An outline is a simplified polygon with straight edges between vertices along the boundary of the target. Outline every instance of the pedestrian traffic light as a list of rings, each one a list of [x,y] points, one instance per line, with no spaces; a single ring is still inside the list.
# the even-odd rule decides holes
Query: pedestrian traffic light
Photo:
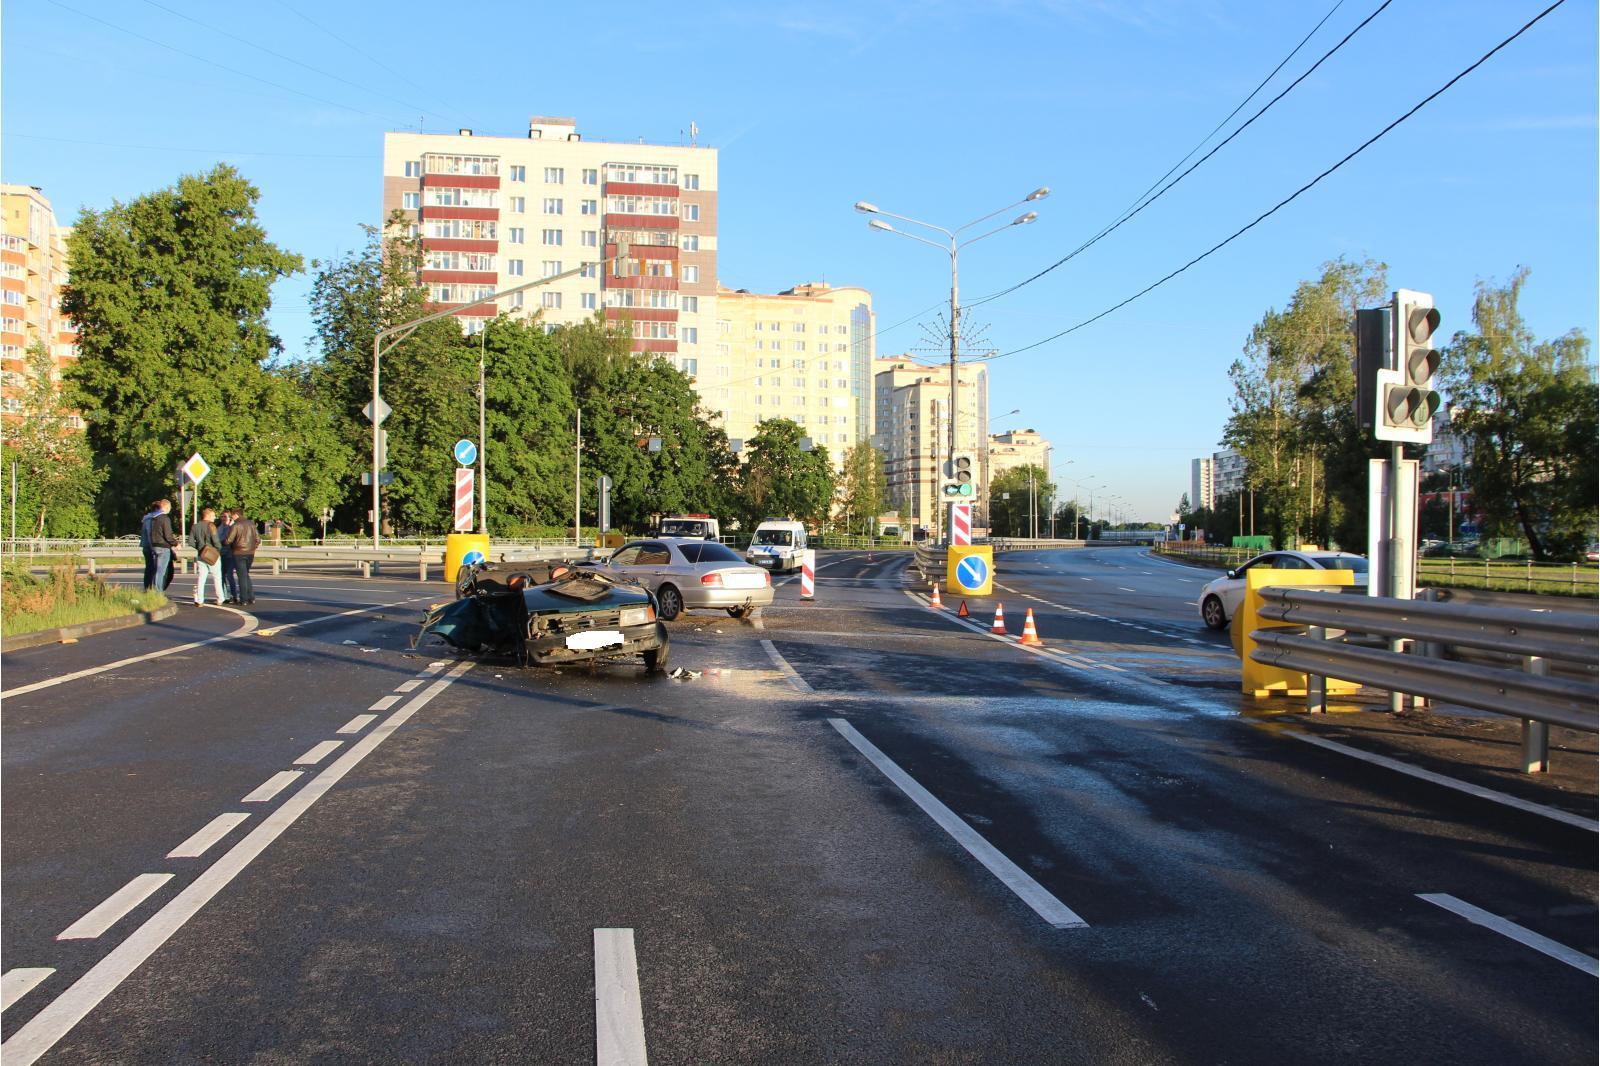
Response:
[[[976,465],[972,453],[957,453],[952,459],[946,461],[944,465],[945,480],[942,486],[941,495],[946,498],[957,501],[968,499],[975,495],[975,481]]]
[[[1432,419],[1441,404],[1441,396],[1432,386],[1432,378],[1440,363],[1440,353],[1433,345],[1433,337],[1440,323],[1440,315],[1430,294],[1398,289],[1393,298],[1391,312],[1393,366],[1377,371],[1377,397],[1379,405],[1374,422],[1374,436],[1381,440],[1425,444],[1432,441]]]

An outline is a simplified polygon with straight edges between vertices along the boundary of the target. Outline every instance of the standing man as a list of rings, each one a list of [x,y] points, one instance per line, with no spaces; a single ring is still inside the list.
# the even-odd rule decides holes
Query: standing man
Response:
[[[233,509],[226,509],[221,513],[217,531],[220,547],[220,566],[224,597],[222,602],[226,604],[238,603],[239,598],[233,553],[227,542],[228,536],[236,520],[237,514]]]
[[[215,513],[213,508],[207,507],[202,510],[200,519],[190,532],[190,541],[196,552],[196,582],[194,594],[195,606],[203,606],[205,588],[208,577],[213,581],[216,589],[216,601],[219,605],[225,600],[221,572],[221,549],[217,528],[214,523]]]
[[[225,543],[232,553],[237,584],[236,602],[242,605],[249,605],[254,603],[253,586],[250,573],[254,555],[262,540],[255,522],[237,512]]]
[[[173,559],[173,550],[179,542],[170,522],[171,501],[167,499],[161,499],[152,504],[152,510],[142,519],[141,542],[146,561],[144,591],[164,591],[170,582]]]

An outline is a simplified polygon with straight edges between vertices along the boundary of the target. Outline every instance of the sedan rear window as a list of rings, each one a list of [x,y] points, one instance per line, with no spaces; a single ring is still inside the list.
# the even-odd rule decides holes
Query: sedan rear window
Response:
[[[699,554],[697,561],[702,563],[723,562],[743,563],[744,559],[737,553],[722,544],[714,542],[707,542],[697,546]]]
[[[1329,570],[1348,570],[1358,573],[1368,573],[1368,561],[1365,557],[1353,556],[1322,558],[1318,560],[1322,567]]]

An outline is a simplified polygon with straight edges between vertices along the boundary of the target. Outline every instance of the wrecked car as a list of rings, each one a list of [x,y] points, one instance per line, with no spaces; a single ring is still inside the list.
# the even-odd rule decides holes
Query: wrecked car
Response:
[[[461,651],[513,654],[521,666],[553,666],[641,657],[648,672],[664,671],[668,661],[669,639],[666,627],[658,620],[656,599],[647,589],[593,570],[550,564],[499,574],[492,563],[480,563],[462,567],[457,580],[457,599],[430,609],[412,646],[418,648],[430,634]]]

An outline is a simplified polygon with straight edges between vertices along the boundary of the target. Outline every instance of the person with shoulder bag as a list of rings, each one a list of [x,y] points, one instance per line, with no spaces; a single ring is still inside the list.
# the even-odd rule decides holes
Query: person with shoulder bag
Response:
[[[254,604],[253,585],[250,572],[254,557],[261,541],[258,528],[254,521],[244,516],[242,512],[237,514],[224,544],[232,552],[237,585],[236,602],[242,605]]]
[[[215,599],[218,606],[222,603],[225,595],[222,581],[221,566],[221,545],[215,523],[215,510],[209,507],[202,510],[200,519],[191,531],[189,537],[191,545],[196,549],[196,581],[194,593],[195,606],[203,606],[205,599],[204,593],[208,577],[213,581],[216,591]]]

